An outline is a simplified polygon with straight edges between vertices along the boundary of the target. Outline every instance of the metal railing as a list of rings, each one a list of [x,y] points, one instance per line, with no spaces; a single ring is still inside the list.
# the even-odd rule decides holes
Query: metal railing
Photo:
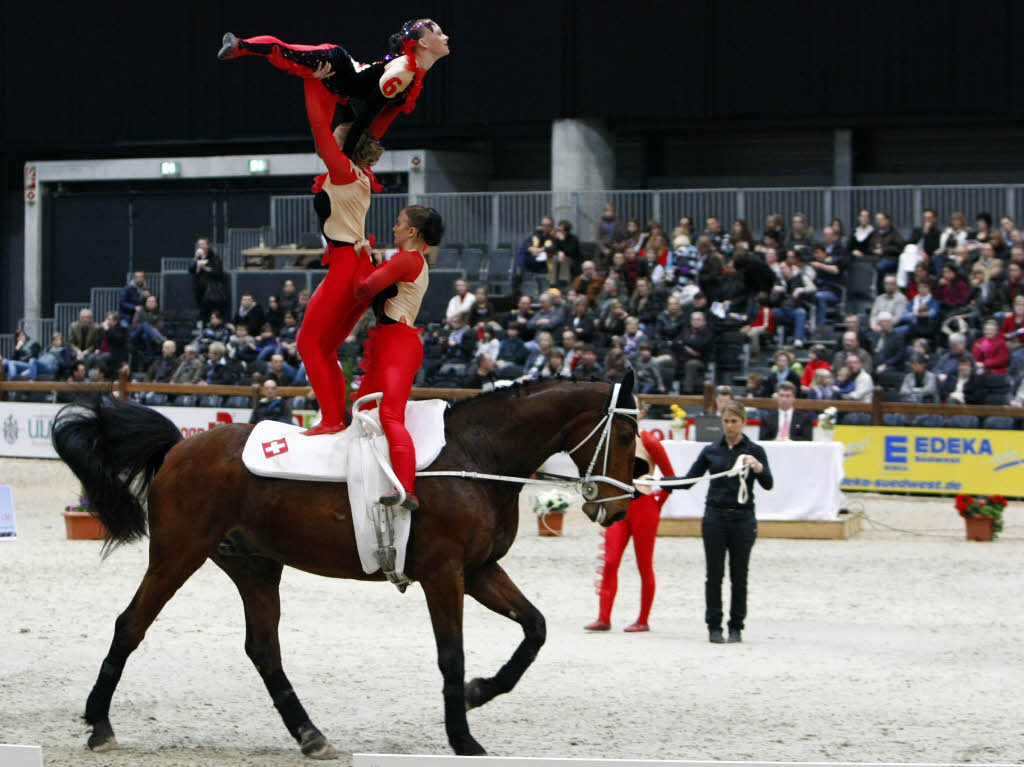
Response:
[[[187,258],[168,258],[166,257],[161,259],[161,273],[174,272],[179,273],[188,271],[189,266],[193,259]]]
[[[10,357],[14,349],[14,334],[10,333],[0,334],[0,357],[5,359]]]
[[[82,308],[89,308],[87,303],[83,302],[67,302],[54,304],[54,312],[55,330],[67,334],[71,323],[77,321]]]
[[[650,217],[658,220],[669,233],[683,215],[694,217],[699,229],[707,216],[717,215],[726,227],[733,219],[744,218],[755,234],[761,232],[766,216],[777,212],[789,220],[794,213],[803,212],[818,231],[835,217],[842,220],[847,231],[854,227],[858,210],[884,211],[892,215],[896,226],[907,233],[919,223],[923,209],[934,208],[944,229],[952,212],[963,211],[970,221],[983,210],[998,218],[1006,214],[1018,221],[1024,220],[1024,185],[923,185],[919,186],[748,188],[669,190],[641,190],[444,193],[375,196],[367,218],[367,230],[385,237],[402,207],[413,202],[437,208],[446,222],[445,243],[494,247],[519,243],[534,229],[543,215],[571,220],[581,241],[594,240],[596,217],[607,202],[615,203],[620,220],[637,217],[644,224]],[[277,240],[294,242],[305,232],[319,230],[310,195],[271,198],[271,221]]]

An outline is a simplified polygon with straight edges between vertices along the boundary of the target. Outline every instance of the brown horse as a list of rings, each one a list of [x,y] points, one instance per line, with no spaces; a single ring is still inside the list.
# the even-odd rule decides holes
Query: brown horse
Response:
[[[145,536],[147,515],[150,539],[149,568],[127,609],[117,618],[111,646],[86,704],[85,720],[93,729],[87,745],[95,751],[117,747],[108,708],[125,664],[166,602],[208,558],[227,573],[241,593],[246,621],[245,650],[260,674],[286,726],[308,757],[331,758],[336,752],[310,720],[282,670],[279,641],[279,582],[284,564],[328,577],[383,581],[382,574],[365,575],[357,552],[347,492],[341,484],[261,478],[245,470],[240,455],[252,427],[226,424],[183,441],[177,427],[154,410],[134,404],[105,400],[62,409],[52,430],[55,448],[81,481],[114,546]],[[405,573],[422,585],[432,623],[443,682],[445,726],[449,741],[456,754],[477,755],[486,753],[469,732],[466,711],[513,689],[545,641],[545,620],[498,564],[516,538],[521,483],[434,477],[416,481],[422,506],[414,515]],[[633,477],[635,420],[610,413],[610,430],[598,456],[603,429],[594,429],[612,408],[634,408],[631,372],[613,403],[608,383],[554,380],[497,390],[457,404],[445,413],[446,446],[429,470],[465,470],[523,478],[533,473],[548,456],[580,446],[572,455],[582,478],[594,470],[629,486]],[[521,625],[525,638],[496,676],[464,682],[463,605],[465,594]],[[629,502],[615,486],[601,481],[588,487],[584,513],[607,526],[624,516]],[[228,535],[240,548],[233,553],[218,546]]]

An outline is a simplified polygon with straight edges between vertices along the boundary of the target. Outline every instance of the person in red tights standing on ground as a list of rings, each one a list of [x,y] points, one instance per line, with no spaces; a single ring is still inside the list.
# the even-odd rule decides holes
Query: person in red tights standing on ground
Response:
[[[406,21],[400,31],[389,38],[390,54],[381,60],[367,65],[354,61],[343,47],[333,44],[305,45],[289,44],[269,35],[240,39],[230,32],[224,35],[218,59],[229,60],[245,55],[263,55],[277,68],[298,76],[322,78],[325,86],[334,97],[333,103],[346,105],[347,120],[354,123],[343,149],[350,156],[367,129],[376,140],[381,138],[399,113],[412,113],[422,87],[423,77],[436,61],[450,54],[449,38],[431,18]],[[357,115],[353,109],[349,99],[359,102],[361,107]]]
[[[428,268],[423,253],[425,247],[439,245],[444,225],[439,214],[431,208],[415,205],[402,210],[393,229],[395,244],[399,251],[358,282],[355,295],[359,301],[372,300],[378,324],[369,333],[360,365],[366,373],[354,398],[381,391],[380,421],[388,442],[392,468],[406,494],[402,506],[413,512],[420,506],[414,491],[416,467],[415,448],[405,424],[405,411],[414,379],[423,361],[423,348],[419,331],[414,325],[428,282]],[[384,505],[397,505],[403,494],[396,488],[379,500]]]
[[[370,300],[357,299],[355,292],[356,281],[372,272],[371,243],[365,239],[364,225],[372,188],[379,188],[370,168],[381,157],[382,147],[366,135],[360,140],[351,159],[341,149],[345,136],[345,124],[332,132],[333,98],[318,79],[310,78],[304,81],[306,106],[318,153],[328,170],[316,178],[312,190],[315,194],[314,204],[328,246],[322,259],[329,272],[310,298],[297,339],[297,347],[321,409],[321,423],[304,433],[308,436],[341,432],[344,428],[346,381],[337,359],[338,348],[370,305]]]
[[[655,578],[653,568],[653,551],[662,507],[670,494],[670,489],[658,489],[648,495],[642,495],[631,502],[625,519],[610,526],[604,533],[603,573],[601,581],[598,619],[584,628],[589,631],[610,631],[611,612],[618,585],[617,572],[627,543],[632,535],[641,582],[641,603],[639,616],[635,622],[625,627],[626,632],[649,632],[649,615],[655,592]],[[650,432],[642,431],[637,438],[636,452],[637,468],[634,472],[635,478],[651,473],[655,463],[664,476],[673,476],[674,472],[666,451],[657,437]],[[638,417],[643,417],[643,410]]]

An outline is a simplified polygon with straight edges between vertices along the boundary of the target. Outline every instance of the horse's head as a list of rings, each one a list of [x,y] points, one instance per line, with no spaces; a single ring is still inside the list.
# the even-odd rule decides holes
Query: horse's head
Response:
[[[620,385],[613,385],[600,411],[588,410],[573,419],[567,440],[574,448],[570,453],[583,479],[582,490],[585,499],[583,510],[591,520],[607,526],[624,518],[634,494],[632,485],[637,428],[635,400],[633,396],[634,374],[629,369]]]

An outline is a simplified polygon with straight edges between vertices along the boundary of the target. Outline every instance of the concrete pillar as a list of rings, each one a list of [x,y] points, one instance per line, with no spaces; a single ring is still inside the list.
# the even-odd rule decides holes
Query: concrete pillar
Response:
[[[577,233],[581,240],[592,240],[598,219],[605,203],[609,201],[605,192],[613,188],[615,181],[615,162],[614,135],[606,129],[603,120],[560,119],[553,122],[551,148],[551,186],[553,194],[552,214],[556,220],[566,218],[574,221]]]
[[[848,187],[853,185],[854,164],[853,159],[853,134],[851,129],[835,129],[834,134],[833,165],[833,186]]]
[[[35,319],[41,318],[42,300],[42,264],[43,260],[42,243],[42,211],[44,184],[40,183],[37,186],[37,194],[34,202],[24,201],[24,279],[23,292],[24,300],[23,317]]]

